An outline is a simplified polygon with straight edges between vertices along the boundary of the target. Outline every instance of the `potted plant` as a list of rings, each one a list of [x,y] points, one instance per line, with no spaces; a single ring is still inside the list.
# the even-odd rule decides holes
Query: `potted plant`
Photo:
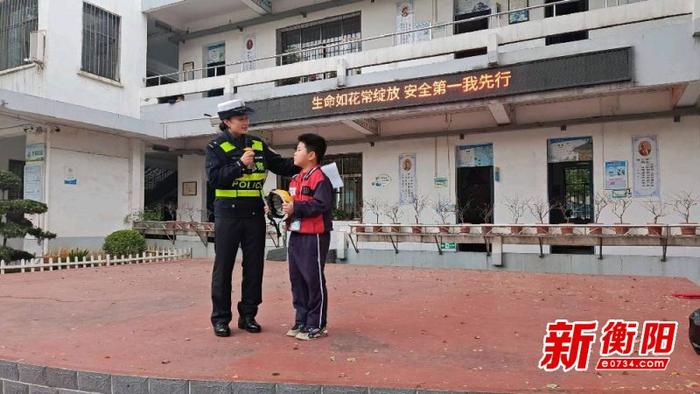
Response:
[[[422,228],[423,227],[419,226],[420,222],[420,218],[421,214],[428,204],[429,201],[426,195],[417,194],[412,196],[409,202],[414,214],[415,224],[412,228],[412,232],[415,234],[419,234],[422,233]]]
[[[536,227],[537,234],[548,234],[548,227],[544,226],[545,222],[548,217],[551,210],[549,203],[541,198],[536,199],[532,200],[528,203],[528,207],[531,213],[538,221],[538,223],[541,225]]]
[[[529,202],[527,199],[523,199],[519,197],[514,197],[512,198],[505,198],[504,204],[510,212],[513,219],[513,221],[510,227],[511,229],[511,234],[516,235],[520,234],[523,230],[523,226],[518,224],[520,219],[523,217],[527,208]]]
[[[681,235],[696,235],[697,223],[690,223],[691,209],[697,205],[699,201],[697,196],[695,194],[688,192],[681,192],[676,197],[673,203],[673,210],[681,215],[685,225],[681,227]]]
[[[593,211],[594,209],[594,225],[602,225],[600,222],[600,217],[604,209],[609,205],[611,201],[609,196],[605,193],[597,193],[594,198]],[[590,231],[590,234],[602,234],[602,227],[597,226],[593,226]]]
[[[400,225],[399,227],[400,220],[399,220],[401,212],[401,206],[397,203],[387,207],[386,216],[390,219],[392,224],[391,229],[391,233],[397,233],[401,232]]]
[[[490,225],[485,225],[491,223],[494,210],[493,204],[487,203],[482,205],[479,209],[481,219],[481,223],[486,224],[481,227],[482,231],[482,234],[491,234],[493,227]]]
[[[456,207],[456,215],[459,223],[462,224],[459,229],[460,234],[466,234],[470,233],[471,228],[469,225],[470,223],[465,222],[464,218],[471,206],[471,200],[465,200],[461,206]]]
[[[666,216],[666,211],[668,204],[660,200],[648,200],[643,203],[644,208],[652,215],[653,219],[653,223],[647,223],[647,231],[648,235],[652,235],[659,236],[662,234],[663,225],[658,223],[660,218]]]
[[[613,213],[618,219],[617,226],[615,226],[615,233],[618,235],[624,235],[628,233],[630,229],[629,224],[624,222],[624,216],[626,212],[632,204],[632,200],[628,196],[623,198],[615,199],[612,202],[612,209]]]
[[[572,235],[573,233],[574,227],[570,224],[570,220],[572,213],[571,209],[568,208],[566,201],[559,201],[551,204],[551,209],[560,212],[562,217],[565,219],[565,223],[560,224],[559,228],[562,235]]]
[[[438,216],[440,220],[439,233],[449,233],[448,220],[449,216],[455,212],[455,208],[448,199],[443,196],[440,196],[437,201],[433,202],[431,205],[433,209]]]

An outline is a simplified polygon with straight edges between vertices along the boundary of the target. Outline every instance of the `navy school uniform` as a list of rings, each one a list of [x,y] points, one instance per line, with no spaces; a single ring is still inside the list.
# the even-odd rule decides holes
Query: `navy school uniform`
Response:
[[[294,212],[287,222],[291,233],[288,248],[289,271],[293,298],[293,305],[296,312],[295,323],[310,329],[326,327],[328,298],[324,268],[330,244],[330,233],[332,226],[333,189],[330,181],[318,166],[294,176],[290,183],[289,191],[294,201]]]

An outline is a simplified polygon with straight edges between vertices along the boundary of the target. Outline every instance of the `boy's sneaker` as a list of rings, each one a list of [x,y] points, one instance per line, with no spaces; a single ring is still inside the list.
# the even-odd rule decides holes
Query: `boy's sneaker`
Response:
[[[326,336],[328,333],[327,329],[324,327],[322,328],[313,328],[305,329],[301,331],[296,335],[296,339],[301,340],[305,340],[305,341],[317,339]]]
[[[295,323],[293,327],[285,334],[290,337],[295,337],[301,332],[302,332],[305,326],[303,324],[299,323]]]

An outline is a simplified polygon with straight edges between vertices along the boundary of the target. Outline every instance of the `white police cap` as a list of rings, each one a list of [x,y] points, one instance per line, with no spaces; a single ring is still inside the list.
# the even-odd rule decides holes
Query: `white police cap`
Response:
[[[220,119],[227,119],[233,116],[239,116],[254,112],[255,112],[253,108],[246,106],[244,101],[239,99],[235,99],[218,104],[217,108],[218,114]]]

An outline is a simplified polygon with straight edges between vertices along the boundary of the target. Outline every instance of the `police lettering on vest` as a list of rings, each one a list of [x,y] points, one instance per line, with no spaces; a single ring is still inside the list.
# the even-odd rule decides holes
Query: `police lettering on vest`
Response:
[[[246,169],[245,174],[234,180],[230,188],[226,189],[215,189],[215,195],[218,198],[260,197],[261,197],[264,184],[267,177],[267,169],[264,161],[263,154],[264,146],[262,141],[253,139],[251,147],[255,153],[255,169]],[[240,159],[244,152],[244,147],[237,147],[227,140],[218,145],[225,155],[233,161]]]

